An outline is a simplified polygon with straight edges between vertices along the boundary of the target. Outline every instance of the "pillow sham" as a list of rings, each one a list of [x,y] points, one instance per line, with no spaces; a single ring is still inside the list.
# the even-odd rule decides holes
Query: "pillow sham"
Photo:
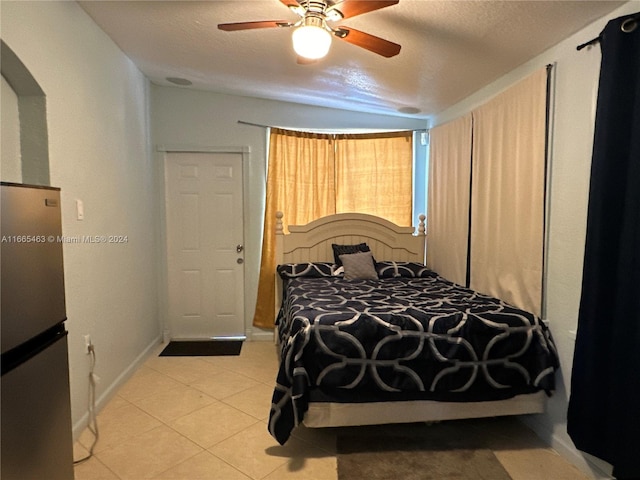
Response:
[[[337,268],[337,266],[332,263],[326,262],[313,262],[311,263],[291,263],[278,265],[276,269],[281,278],[285,279],[288,278],[309,277],[314,278],[329,277],[333,276]]]
[[[341,266],[342,264],[340,259],[340,255],[351,254],[361,252],[365,252],[370,251],[369,246],[365,243],[359,243],[361,244],[350,245],[346,245],[332,244],[332,247],[334,255],[334,260],[336,265]]]
[[[431,271],[423,264],[416,262],[404,262],[384,261],[382,262],[376,262],[375,267],[377,274],[379,278],[396,278],[400,277],[419,278],[423,278],[435,276],[435,272]]]
[[[357,253],[340,255],[340,259],[342,262],[344,269],[344,276],[345,280],[366,279],[378,279],[372,255],[370,251],[366,252],[361,252]]]

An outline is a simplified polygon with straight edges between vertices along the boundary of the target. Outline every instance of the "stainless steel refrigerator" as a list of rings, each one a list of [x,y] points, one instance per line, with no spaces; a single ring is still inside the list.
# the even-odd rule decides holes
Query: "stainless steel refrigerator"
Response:
[[[7,183],[1,182],[0,227],[1,247],[0,258],[1,388],[0,418],[1,428],[0,446],[1,466],[0,475],[2,480],[64,480],[73,479],[73,447],[71,421],[68,359],[64,284],[60,200],[60,189]]]

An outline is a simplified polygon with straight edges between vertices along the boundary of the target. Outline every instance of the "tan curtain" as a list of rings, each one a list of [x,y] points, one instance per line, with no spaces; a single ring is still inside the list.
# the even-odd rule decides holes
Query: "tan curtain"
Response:
[[[408,226],[412,225],[412,197],[413,131],[396,133],[364,135],[338,135],[336,139],[336,213],[355,212],[377,215],[399,225]]]
[[[299,132],[286,131],[273,128],[270,134],[269,163],[267,179],[265,215],[261,262],[256,310],[253,325],[264,328],[274,328],[275,294],[275,213],[279,210],[284,213],[283,223],[286,231],[287,225],[305,224],[316,218],[335,213],[335,200],[333,142],[329,136]]]
[[[279,210],[284,213],[283,223],[286,233],[288,225],[305,224],[317,218],[336,213],[352,211],[381,216],[401,225],[411,225],[412,195],[412,161],[413,155],[412,132],[366,135],[324,135],[282,130],[273,128],[270,135],[269,161],[262,254],[256,309],[253,325],[262,328],[274,328],[275,292],[275,213]]]
[[[427,266],[445,278],[460,285],[466,285],[469,225],[469,213],[471,178],[472,118],[470,114],[445,124],[432,128],[429,133],[429,143],[430,147],[427,228]]]
[[[542,69],[473,112],[473,159],[471,241],[471,288],[500,298],[514,305],[540,315],[541,311],[544,215],[546,102],[546,69]]]

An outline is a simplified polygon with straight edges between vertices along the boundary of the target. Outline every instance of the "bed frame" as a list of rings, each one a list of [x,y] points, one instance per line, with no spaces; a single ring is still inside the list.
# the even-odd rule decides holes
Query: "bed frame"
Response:
[[[284,233],[282,212],[277,212],[275,228],[276,240],[276,263],[334,262],[332,244],[355,244],[366,242],[377,260],[425,263],[426,243],[425,216],[421,214],[418,228],[398,226],[382,218],[366,214],[350,213],[335,214],[313,221],[306,225],[288,226],[289,234]],[[540,413],[544,412],[546,399],[544,391],[533,394],[521,395],[507,400],[480,402],[444,402],[428,401],[386,402],[349,403],[311,402],[304,419],[305,426],[314,427],[329,427],[418,422]],[[276,316],[280,306],[282,295],[282,281],[276,273]]]

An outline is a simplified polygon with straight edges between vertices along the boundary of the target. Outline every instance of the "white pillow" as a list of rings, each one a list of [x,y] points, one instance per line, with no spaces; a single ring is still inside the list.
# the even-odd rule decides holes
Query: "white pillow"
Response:
[[[372,254],[370,251],[341,255],[339,256],[344,268],[344,277],[346,280],[365,279],[378,279],[378,277],[373,260]]]

